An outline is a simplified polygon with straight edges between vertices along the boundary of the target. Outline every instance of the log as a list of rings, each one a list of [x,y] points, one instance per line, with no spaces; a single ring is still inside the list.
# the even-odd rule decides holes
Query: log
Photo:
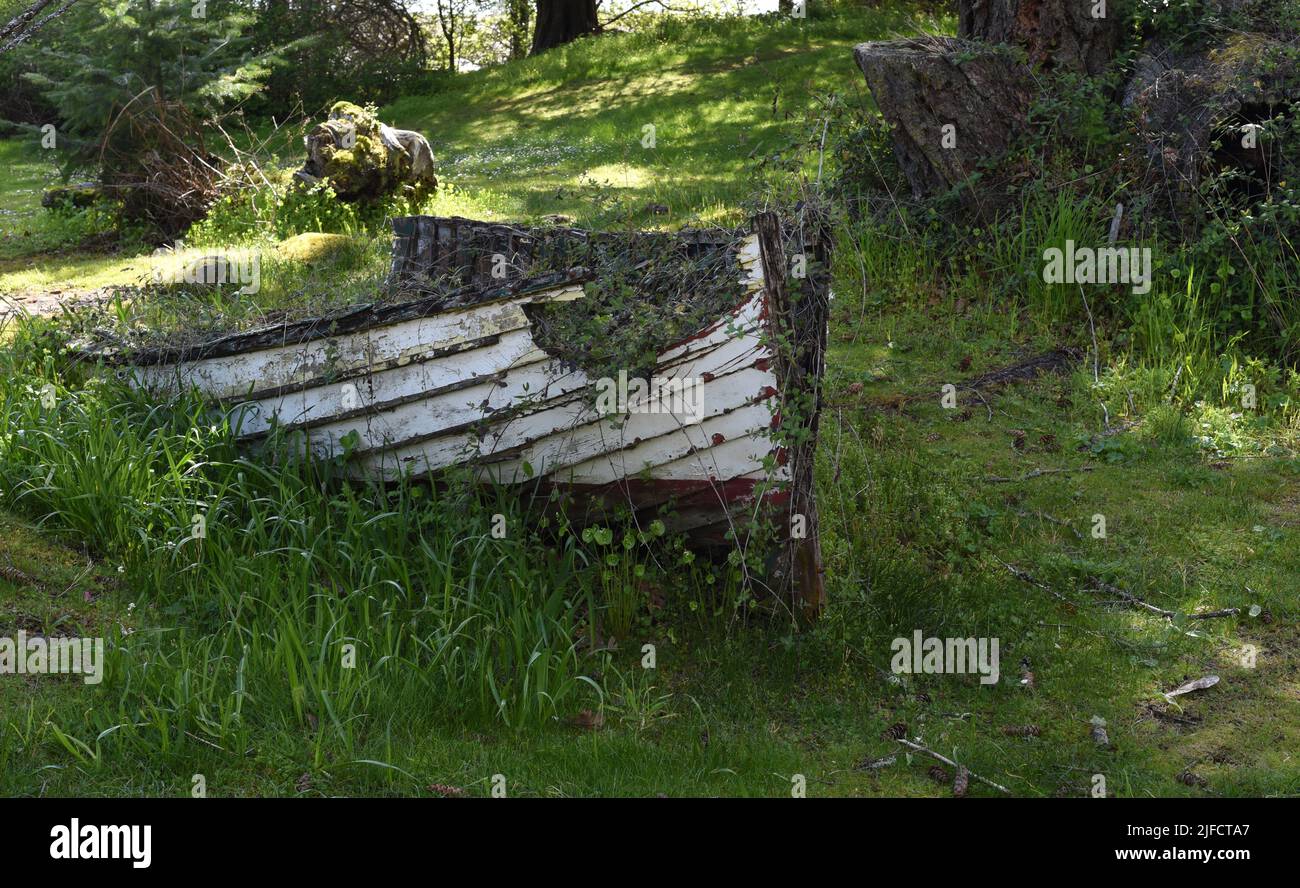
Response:
[[[921,38],[859,44],[854,54],[885,120],[891,125],[895,154],[916,199],[941,194],[963,183],[982,167],[991,170],[1003,159],[1014,138],[1026,126],[1032,85],[1029,69],[1004,50],[974,41],[949,38]],[[985,187],[980,194],[968,189],[962,193],[963,203],[974,207],[989,202],[995,191]],[[1012,170],[1002,169],[998,175],[1010,175]]]

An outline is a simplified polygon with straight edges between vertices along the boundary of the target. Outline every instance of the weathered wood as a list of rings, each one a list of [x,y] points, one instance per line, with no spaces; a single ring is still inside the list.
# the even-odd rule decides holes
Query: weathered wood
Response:
[[[860,44],[854,54],[884,118],[891,125],[894,151],[916,199],[941,194],[963,183],[981,168],[993,169],[1003,159],[1014,138],[1026,126],[1032,80],[1029,69],[1015,60],[1011,53],[983,43],[948,38],[923,38]],[[976,208],[989,199],[986,191],[962,193],[963,203]],[[1012,171],[1001,169],[997,174],[1006,175]]]
[[[188,362],[225,357],[288,345],[293,345],[436,315],[454,307],[483,307],[520,296],[547,291],[562,285],[577,285],[589,280],[591,275],[587,269],[577,268],[566,271],[550,272],[489,287],[469,286],[452,292],[399,303],[372,303],[335,315],[309,319],[243,332],[196,344],[153,349],[83,352],[81,357],[90,360],[102,360],[110,364],[137,367]]]
[[[787,279],[789,267],[781,221],[774,213],[763,213],[754,219],[771,315],[771,326],[776,339],[775,349],[780,396],[777,416],[780,430],[787,436],[778,459],[789,473],[789,501],[781,533],[783,542],[773,573],[776,590],[792,596],[803,618],[814,619],[823,607],[825,598],[817,509],[813,476],[817,423],[820,410],[820,382],[824,369],[826,319],[829,311],[825,277],[829,234],[820,229],[803,242],[814,255],[803,255],[804,267],[815,270],[798,293],[792,291]]]
[[[653,377],[698,385],[698,408],[686,416],[661,402],[607,416],[595,400],[596,380],[584,370],[539,348],[526,305],[583,297],[589,272],[580,268],[429,296],[232,336],[199,346],[112,357],[132,362],[135,382],[162,398],[193,385],[220,405],[245,445],[261,448],[274,431],[295,433],[316,456],[333,457],[348,451],[355,470],[394,479],[466,464],[487,482],[563,490],[594,518],[615,505],[647,520],[664,512],[666,526],[704,548],[738,544],[758,522],[773,518],[787,536],[796,509],[804,534],[782,542],[774,576],[806,617],[815,616],[824,600],[812,468],[826,336],[829,240],[821,221],[785,231],[775,216],[766,213],[738,249],[732,235],[693,229],[680,235],[688,251],[729,250],[743,297],[704,327],[658,351]],[[511,257],[511,273],[574,256],[588,257],[601,244],[626,247],[625,236],[418,217],[395,220],[393,275],[412,281],[437,275],[480,284],[494,252]],[[790,284],[787,260],[806,253],[807,277]]]

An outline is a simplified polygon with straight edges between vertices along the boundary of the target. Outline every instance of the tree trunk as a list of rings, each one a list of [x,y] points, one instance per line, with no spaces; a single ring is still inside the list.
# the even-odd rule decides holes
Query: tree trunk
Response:
[[[596,0],[537,0],[537,15],[531,54],[535,55],[583,36],[597,33],[599,29],[596,6]]]
[[[510,59],[514,60],[525,57],[527,53],[527,43],[530,32],[532,1],[528,0],[509,0],[507,11],[510,24]]]
[[[1031,0],[958,0],[959,37],[1020,46],[1027,51],[1031,66],[1049,70],[1066,70],[1095,75],[1102,73],[1115,54],[1121,34],[1122,17],[1113,0]]]
[[[457,57],[456,53],[457,43],[457,10],[454,2],[439,0],[437,7],[437,14],[439,25],[448,48],[448,70],[453,74],[457,72]]]
[[[896,156],[916,199],[946,192],[983,167],[1002,176],[1013,172],[996,166],[1025,124],[1033,81],[1027,68],[990,45],[950,38],[922,38],[860,44],[854,54],[885,120],[891,125]],[[978,204],[978,195],[969,188],[962,196],[964,204]]]

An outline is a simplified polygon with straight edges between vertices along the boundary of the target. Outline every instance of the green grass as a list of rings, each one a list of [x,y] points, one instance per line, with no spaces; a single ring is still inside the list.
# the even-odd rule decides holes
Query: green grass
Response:
[[[434,783],[486,796],[500,774],[511,796],[789,795],[794,775],[805,775],[810,796],[948,795],[919,756],[873,770],[858,765],[902,750],[882,735],[892,724],[1022,796],[1087,796],[1100,773],[1111,795],[1300,795],[1297,577],[1300,573],[1300,429],[1283,380],[1261,385],[1263,410],[1241,410],[1219,382],[1265,372],[1217,367],[1191,325],[1180,340],[1159,337],[1194,313],[1157,290],[1143,322],[1096,306],[1099,361],[1094,378],[1091,331],[1075,294],[1022,281],[1037,244],[1105,221],[1047,211],[1028,220],[1023,243],[1000,243],[962,264],[915,240],[860,224],[840,231],[817,481],[830,607],[809,630],[740,605],[731,571],[687,562],[671,539],[636,542],[611,577],[599,567],[608,551],[494,491],[408,485],[386,493],[340,481],[337,465],[242,459],[193,402],[158,409],[62,360],[55,340],[30,324],[13,328],[0,362],[0,637],[21,628],[104,636],[109,650],[106,680],[93,688],[66,677],[0,678],[0,795],[187,795],[201,773],[210,795],[435,795]],[[439,210],[511,217],[564,213],[591,223],[615,218],[600,189],[579,189],[584,172],[605,171],[624,206],[662,201],[672,213],[636,222],[737,219],[745,200],[788,181],[751,172],[753,160],[803,136],[819,94],[856,90],[851,43],[911,27],[880,12],[771,29],[755,23],[593,40],[533,61],[463,77],[459,93],[400,100],[385,117],[429,132],[453,191]],[[999,638],[1002,682],[985,687],[972,675],[890,676],[891,641],[917,630],[930,636]],[[1088,356],[1062,371],[940,404],[940,389],[1064,344]],[[292,253],[267,279],[269,302],[288,303],[371,265]],[[214,325],[234,311],[250,322],[265,305],[221,306],[176,296],[178,304],[135,307],[132,323],[155,326],[181,313]],[[1203,621],[1166,618],[1112,602],[1093,580],[1109,582],[1174,613],[1239,606],[1241,616]],[[620,606],[640,565],[631,631],[609,643],[610,608]],[[1160,693],[1212,672],[1219,685],[1166,703]],[[1089,736],[1092,716],[1106,718],[1112,748],[1098,747]],[[657,123],[658,149],[641,154],[641,122]],[[1039,737],[1010,737],[1002,728],[1029,725]],[[506,516],[507,538],[491,536],[495,515]],[[655,669],[643,668],[643,645],[655,645]],[[1033,688],[1020,685],[1021,659],[1035,675]],[[206,537],[193,539],[194,514],[204,514]],[[1208,785],[1179,781],[1188,768]]]
[[[819,135],[824,103],[833,92],[853,97],[864,91],[850,48],[859,41],[912,29],[906,12],[873,8],[837,18],[776,23],[751,19],[692,24],[665,23],[661,29],[566,47],[540,57],[467,77],[452,91],[430,97],[407,97],[384,110],[401,125],[431,134],[444,176],[493,216],[512,219],[560,213],[583,223],[608,223],[612,216],[648,225],[738,221],[738,209],[755,194],[774,164],[755,172],[756,162],[780,154],[790,156],[793,143]],[[643,147],[647,126],[654,126],[655,147]],[[651,203],[668,207],[667,217],[646,210]]]
[[[510,66],[465,74],[446,93],[406,97],[381,110],[382,120],[429,136],[443,189],[421,209],[427,213],[538,222],[554,213],[587,225],[678,226],[690,222],[737,223],[764,182],[780,180],[795,146],[819,135],[825,101],[835,92],[855,100],[864,92],[851,52],[853,43],[922,27],[935,31],[942,26],[904,11],[871,8],[849,16],[778,23],[750,20],[666,24],[651,32],[616,35],[560,49]],[[137,285],[150,269],[147,254],[136,250],[129,260],[117,255],[62,255],[78,238],[39,209],[40,189],[55,175],[54,161],[31,136],[0,141],[0,207],[17,212],[22,226],[0,237],[0,293],[27,293],[55,289],[81,293],[112,285]],[[263,136],[278,154],[266,160],[285,167],[301,165],[301,142],[293,125]],[[264,311],[282,308],[283,287],[255,300]],[[646,124],[655,126],[655,148],[642,147]],[[813,176],[816,162],[799,162]]]
[[[960,299],[889,293],[874,307],[845,297],[837,304],[818,474],[831,609],[809,633],[753,615],[740,622],[689,573],[651,573],[664,598],[662,610],[642,614],[632,639],[607,656],[579,653],[562,674],[589,677],[511,728],[473,679],[479,629],[456,634],[484,595],[495,627],[507,625],[519,592],[533,620],[546,589],[599,599],[600,585],[578,540],[539,562],[540,539],[504,546],[488,538],[489,515],[500,508],[528,527],[511,505],[419,500],[408,491],[382,505],[361,492],[328,494],[292,471],[223,466],[230,456],[219,434],[188,432],[186,419],[145,421],[116,395],[61,390],[57,417],[40,417],[35,393],[12,381],[5,386],[6,428],[25,428],[29,444],[0,451],[7,505],[96,544],[103,576],[123,578],[94,605],[108,611],[113,664],[103,685],[89,692],[59,678],[8,684],[6,793],[185,794],[199,772],[213,794],[426,794],[435,782],[487,795],[494,774],[505,774],[511,795],[785,795],[794,773],[807,776],[811,795],[943,795],[919,759],[867,773],[854,765],[893,751],[881,732],[898,720],[928,744],[1024,795],[1086,795],[1097,772],[1118,795],[1293,794],[1299,791],[1296,661],[1294,577],[1300,575],[1295,514],[1300,482],[1293,434],[1259,445],[1289,448],[1285,457],[1224,460],[1195,443],[1196,408],[1186,404],[1180,433],[1165,405],[1116,399],[1111,421],[1143,420],[1103,449],[1075,449],[1101,429],[1090,369],[1037,379],[943,410],[937,388],[1052,344],[1007,312]],[[1003,682],[989,689],[970,676],[915,676],[887,682],[891,639],[920,629],[930,636],[998,636]],[[1260,604],[1261,617],[1183,623],[1109,604],[1085,586],[1096,576],[1173,611]],[[8,558],[50,590],[63,585],[80,557],[20,528]],[[581,614],[561,608],[546,651],[563,653],[583,632]],[[1165,705],[1158,693],[1211,671],[1223,677],[1219,687]],[[194,500],[209,503],[203,554],[185,542]],[[331,667],[342,637],[361,640],[358,676]],[[443,666],[430,650],[440,638],[459,637],[469,660]],[[1097,749],[1088,735],[1091,716],[1106,718],[1114,750]],[[1002,561],[1032,573],[1067,600],[1013,578]],[[604,715],[598,731],[569,723],[584,708]],[[1002,726],[1039,725],[1038,738],[1005,737]],[[1017,687],[1022,656],[1037,676],[1033,691]],[[642,643],[657,645],[657,670],[640,669]],[[1175,780],[1186,767],[1209,781],[1208,791]],[[1239,665],[1243,645],[1258,647],[1256,669]],[[1095,513],[1107,516],[1107,538],[1090,536]],[[114,637],[111,619],[129,619],[133,634]],[[862,288],[842,267],[837,292]],[[1021,480],[1034,468],[1081,470]],[[33,601],[31,588],[11,590],[16,602]],[[1012,429],[1025,431],[1026,449],[1014,449]],[[402,669],[381,666],[384,656],[406,658]]]

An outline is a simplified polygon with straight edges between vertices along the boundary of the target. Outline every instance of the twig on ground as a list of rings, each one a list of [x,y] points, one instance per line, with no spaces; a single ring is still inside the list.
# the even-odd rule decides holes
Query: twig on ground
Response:
[[[1084,465],[1079,467],[1063,468],[1034,469],[1017,479],[1000,476],[988,476],[984,478],[985,483],[1005,483],[1020,482],[1043,476],[1081,471],[1092,471],[1095,467],[1091,465]]]
[[[1067,602],[1070,600],[1048,585],[1021,568],[998,559],[994,556],[996,560],[1004,566],[1017,578],[1038,588],[1048,592],[1061,601]]]
[[[1092,578],[1094,589],[1118,596],[1119,600],[1137,608],[1143,609],[1168,619],[1173,619],[1177,616],[1177,612],[1158,607],[1125,590],[1096,578]],[[1208,619],[1234,616],[1240,614],[1240,608],[1232,607],[1217,610],[1189,613],[1185,615],[1188,619]]]
[[[929,756],[955,769],[964,767],[956,762],[923,746],[901,738],[896,738],[896,741],[910,749]],[[1003,786],[966,769],[969,776],[1006,794],[1011,794],[1010,790]]]

